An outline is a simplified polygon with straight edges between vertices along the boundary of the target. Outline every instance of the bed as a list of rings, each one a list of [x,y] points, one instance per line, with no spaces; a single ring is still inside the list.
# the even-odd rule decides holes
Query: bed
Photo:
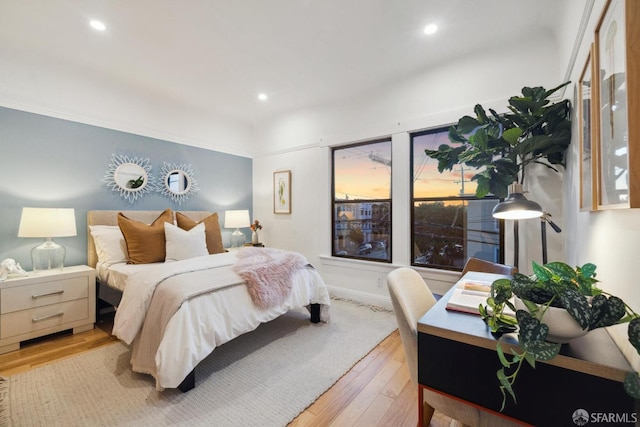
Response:
[[[247,247],[231,251],[224,251],[217,214],[205,211],[89,211],[87,219],[88,229],[88,263],[97,270],[97,299],[116,307],[113,334],[132,347],[132,371],[153,375],[157,389],[177,388],[184,392],[195,387],[195,367],[219,346],[295,308],[307,307],[312,322],[329,322],[330,298],[321,276],[300,254],[273,249]],[[204,230],[206,243],[203,250],[202,242]]]

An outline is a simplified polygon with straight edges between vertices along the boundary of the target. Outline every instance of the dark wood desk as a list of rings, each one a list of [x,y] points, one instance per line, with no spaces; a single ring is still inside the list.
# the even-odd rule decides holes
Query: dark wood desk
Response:
[[[577,409],[585,409],[593,418],[601,414],[618,414],[629,422],[618,423],[630,427],[640,415],[635,402],[624,390],[622,382],[630,367],[606,331],[598,328],[581,338],[564,345],[559,356],[546,363],[536,363],[536,369],[532,369],[528,364],[524,364],[513,387],[518,400],[516,405],[509,396],[502,414],[533,425],[542,426],[576,426],[571,417]],[[446,304],[453,290],[446,294],[418,321],[418,382],[423,387],[461,399],[483,410],[498,412],[503,401],[496,375],[501,366],[496,353],[496,341],[480,317],[475,315],[446,310]],[[465,278],[492,281],[497,276],[484,273],[470,273]],[[502,341],[515,343],[514,334],[500,338]],[[614,425],[603,423],[592,423],[590,419],[588,425]]]

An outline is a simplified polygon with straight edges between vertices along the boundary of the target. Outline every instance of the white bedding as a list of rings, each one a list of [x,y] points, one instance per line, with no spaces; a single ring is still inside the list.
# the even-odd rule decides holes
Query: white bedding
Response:
[[[119,264],[111,266],[106,277],[109,281],[126,285],[121,303],[116,313],[113,333],[127,343],[133,342],[132,366],[134,371],[151,374],[155,377],[157,389],[177,387],[196,365],[220,345],[242,334],[255,329],[259,324],[272,320],[293,308],[304,307],[312,303],[321,304],[321,321],[328,321],[330,300],[326,286],[314,268],[303,268],[295,273],[293,290],[284,302],[278,306],[265,309],[258,309],[252,301],[246,286],[227,274],[218,289],[186,300],[168,322],[155,356],[155,363],[147,363],[145,358],[139,356],[138,347],[140,333],[145,333],[145,328],[150,327],[143,322],[153,290],[148,287],[155,277],[172,276],[169,280],[179,280],[171,270],[196,272],[208,265],[227,266],[235,262],[236,253],[230,252],[169,263],[141,265],[127,265]]]
[[[110,287],[122,291],[124,291],[127,279],[132,274],[152,269],[159,265],[158,263],[146,264],[130,264],[122,263],[109,265],[105,263],[98,262],[96,266],[97,274],[99,279]]]

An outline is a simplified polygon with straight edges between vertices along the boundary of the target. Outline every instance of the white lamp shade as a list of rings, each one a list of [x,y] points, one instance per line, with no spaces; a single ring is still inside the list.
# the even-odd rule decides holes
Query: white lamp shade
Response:
[[[238,228],[249,227],[251,223],[250,224],[249,210],[226,210],[225,213],[225,219],[224,228]]]
[[[21,219],[18,233],[18,237],[50,238],[59,237],[76,236],[77,233],[74,208],[36,208],[24,207],[22,211]]]

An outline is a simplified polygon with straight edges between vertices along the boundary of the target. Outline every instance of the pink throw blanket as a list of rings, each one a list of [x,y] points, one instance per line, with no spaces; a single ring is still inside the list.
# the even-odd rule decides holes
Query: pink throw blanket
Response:
[[[232,268],[246,283],[250,295],[255,305],[261,308],[267,308],[281,304],[291,292],[293,284],[292,277],[294,272],[307,264],[306,260],[301,254],[270,248],[245,247],[238,252],[237,261]]]

